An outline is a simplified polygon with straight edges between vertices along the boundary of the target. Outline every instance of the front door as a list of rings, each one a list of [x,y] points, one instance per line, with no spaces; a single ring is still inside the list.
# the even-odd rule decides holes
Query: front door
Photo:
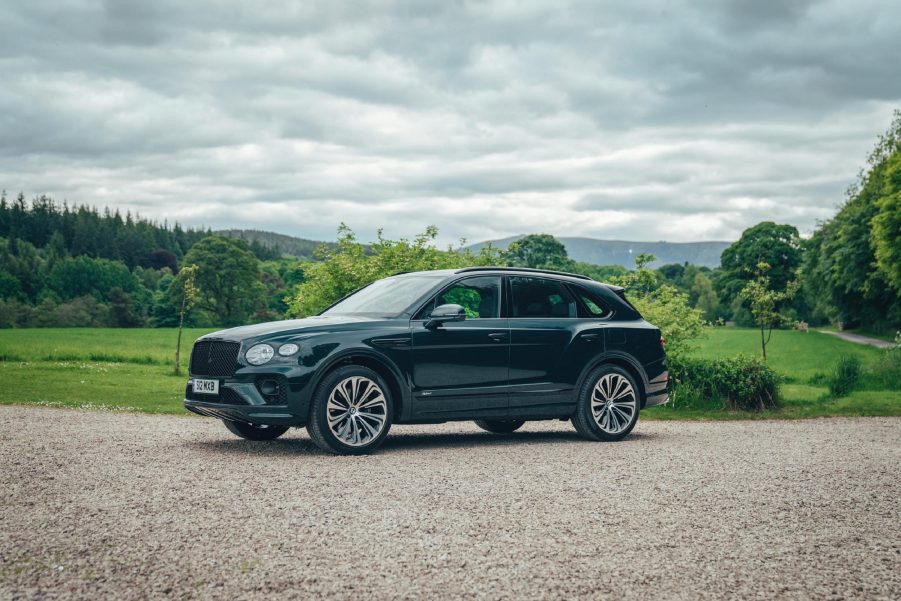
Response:
[[[500,317],[501,295],[501,278],[497,276],[475,276],[459,280],[438,293],[411,321],[412,338],[413,416],[420,419],[437,419],[468,416],[477,417],[502,416],[506,414],[508,402],[506,393],[510,340],[508,320]],[[450,303],[462,305],[467,313],[464,321],[446,323],[436,328],[425,328],[431,310],[440,305]]]

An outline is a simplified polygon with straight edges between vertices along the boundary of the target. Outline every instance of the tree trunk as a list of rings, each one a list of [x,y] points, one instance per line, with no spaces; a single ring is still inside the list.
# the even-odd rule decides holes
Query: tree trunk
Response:
[[[175,366],[174,371],[175,375],[180,375],[180,347],[185,313],[187,296],[186,294],[183,298],[180,314],[180,318],[177,339],[177,344],[175,356]]]
[[[764,335],[764,328],[762,325],[761,330],[761,337],[762,353],[762,357],[765,362],[767,358],[766,353],[766,341]]]

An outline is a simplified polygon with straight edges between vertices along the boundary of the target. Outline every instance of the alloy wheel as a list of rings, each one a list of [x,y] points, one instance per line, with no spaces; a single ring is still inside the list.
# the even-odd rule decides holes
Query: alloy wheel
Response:
[[[627,378],[617,373],[609,373],[602,376],[595,385],[591,399],[591,409],[594,420],[603,431],[609,434],[618,434],[627,428],[635,416],[637,408],[637,400],[633,386]]]
[[[364,446],[377,438],[384,428],[387,418],[387,403],[384,393],[377,383],[367,377],[359,376],[352,376],[342,380],[334,387],[329,396],[327,406],[327,416],[329,429],[336,438],[345,444],[352,446]]]

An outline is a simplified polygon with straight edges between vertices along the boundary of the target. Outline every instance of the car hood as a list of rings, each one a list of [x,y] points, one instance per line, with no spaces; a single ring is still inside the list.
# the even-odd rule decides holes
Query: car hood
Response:
[[[201,338],[221,338],[233,340],[241,340],[260,337],[272,334],[290,334],[312,329],[321,330],[333,330],[340,327],[369,322],[382,321],[382,319],[367,317],[344,315],[346,316],[318,316],[299,319],[268,322],[226,329],[207,334]]]

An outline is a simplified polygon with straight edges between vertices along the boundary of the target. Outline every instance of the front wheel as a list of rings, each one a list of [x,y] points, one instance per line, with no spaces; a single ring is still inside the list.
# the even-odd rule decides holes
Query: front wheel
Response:
[[[226,420],[222,420],[227,429],[234,434],[247,440],[260,441],[274,440],[286,432],[290,428],[283,426],[257,425]]]
[[[351,365],[336,370],[326,376],[314,394],[307,427],[308,433],[315,444],[325,451],[336,454],[357,455],[370,453],[381,445],[391,426],[393,413],[393,405],[388,386],[378,373],[366,367]]]
[[[614,441],[624,438],[631,432],[637,422],[640,406],[640,399],[638,385],[630,374],[621,368],[613,365],[602,365],[593,371],[585,381],[582,387],[576,412],[572,418],[573,425],[581,436],[591,440]]]
[[[522,420],[486,420],[480,419],[475,421],[475,424],[483,430],[493,433],[511,433],[517,430],[526,423]]]

